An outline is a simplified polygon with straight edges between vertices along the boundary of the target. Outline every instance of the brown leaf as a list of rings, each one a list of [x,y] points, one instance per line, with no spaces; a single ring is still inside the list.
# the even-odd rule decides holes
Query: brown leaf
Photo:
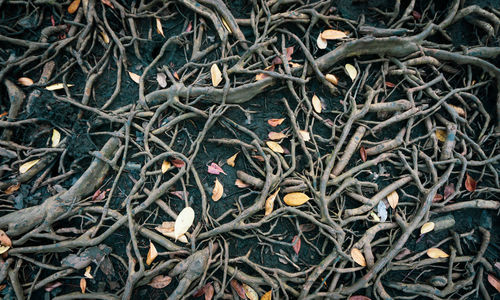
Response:
[[[249,300],[259,300],[258,294],[257,293],[253,288],[248,285],[244,283],[242,285],[245,291],[245,294]]]
[[[292,206],[299,206],[307,202],[311,198],[305,194],[301,192],[292,192],[294,193],[290,193],[284,196],[283,200],[287,205]]]
[[[292,245],[294,252],[298,255],[300,251],[301,245],[301,240],[299,236],[297,235],[293,237],[292,244]]]
[[[344,32],[337,30],[330,29],[323,31],[321,34],[321,38],[325,40],[330,40],[341,39],[347,37],[347,36]]]
[[[140,75],[136,74],[132,72],[128,71],[129,75],[132,80],[138,84],[140,83]]]
[[[325,79],[334,85],[338,85],[338,79],[335,75],[331,74],[326,74],[325,77]]]
[[[239,153],[238,151],[237,153],[232,156],[226,160],[226,162],[229,166],[234,167],[235,165],[235,161]]]
[[[438,140],[442,142],[444,142],[446,139],[447,134],[446,131],[441,129],[437,129],[435,133]]]
[[[17,82],[22,85],[25,86],[30,86],[34,84],[33,80],[27,77],[21,77],[19,78],[18,78]]]
[[[277,143],[272,141],[267,141],[266,144],[271,150],[277,153],[284,153],[284,149]]]
[[[434,222],[428,222],[424,224],[421,228],[420,233],[421,235],[429,232],[433,230],[434,230],[435,224]]]
[[[356,263],[364,267],[366,266],[366,261],[364,256],[360,250],[356,248],[352,248],[350,253],[351,255],[351,256]]]
[[[265,216],[266,216],[272,213],[274,206],[274,202],[277,195],[280,189],[278,186],[278,189],[266,199],[265,206]]]
[[[270,126],[275,127],[281,124],[282,124],[285,119],[286,118],[282,118],[280,119],[270,119],[267,121]]]
[[[171,277],[164,275],[158,275],[154,277],[148,285],[156,289],[161,289],[167,286],[171,283],[172,279]]]
[[[81,1],[79,0],[75,0],[69,5],[68,9],[68,13],[72,14],[75,13],[79,6]]]
[[[388,200],[390,206],[394,209],[395,209],[397,205],[399,200],[399,196],[397,192],[398,191],[393,191],[387,196],[387,200]]]
[[[451,183],[447,185],[446,185],[444,189],[444,200],[445,200],[452,195],[455,191],[454,185],[455,184]]]
[[[185,166],[185,162],[184,161],[180,159],[175,158],[170,160],[173,165],[178,168],[181,168]]]
[[[234,278],[230,283],[232,287],[237,293],[241,299],[246,299],[246,295],[245,290],[241,284],[237,281]]]
[[[167,221],[162,223],[163,224],[154,228],[165,236],[166,236],[173,239],[176,239],[183,243],[187,244],[188,242],[187,238],[184,234],[177,238],[176,238],[174,230],[175,230],[175,222],[171,221]]]
[[[443,195],[439,194],[435,194],[434,198],[433,198],[432,202],[438,202],[442,200],[443,200]]]
[[[212,194],[212,200],[217,201],[221,199],[223,195],[223,190],[224,192],[223,186],[219,181],[216,177],[216,179],[214,183],[214,188]]]
[[[212,84],[215,88],[216,87],[219,85],[222,80],[222,74],[220,70],[216,64],[213,64],[210,69],[211,73]]]
[[[147,255],[146,264],[150,266],[153,261],[158,255],[158,253],[153,243],[151,241],[150,243],[150,247],[148,252]]]
[[[261,299],[259,300],[271,300],[272,296],[272,290],[271,290],[267,292],[261,297]]]
[[[21,184],[20,182],[14,185],[9,186],[4,192],[7,196],[8,195],[12,194],[18,190],[19,190]]]
[[[236,179],[235,184],[238,188],[244,188],[249,187],[249,184],[247,184],[241,180],[240,179]]]
[[[314,109],[317,114],[318,112],[318,114],[322,112],[322,105],[321,101],[318,96],[314,95],[313,94],[312,100],[312,104]]]
[[[328,44],[327,40],[323,39],[321,36],[321,34],[319,34],[317,38],[317,45],[319,49],[326,49],[328,45]]]
[[[500,291],[500,280],[493,275],[489,273],[488,276],[488,281],[499,293]]]
[[[467,172],[466,174],[465,187],[467,191],[472,192],[474,192],[476,189],[477,183]]]
[[[85,278],[81,278],[80,283],[81,292],[84,293],[85,293],[86,289],[87,283]]]
[[[281,132],[269,132],[268,137],[269,139],[274,141],[275,140],[280,140],[287,137],[288,136]]]
[[[450,256],[445,252],[442,250],[438,248],[429,248],[426,253],[431,258],[445,258]]]
[[[367,158],[367,156],[365,148],[362,145],[360,148],[360,153],[361,159],[364,161],[362,162],[366,162]]]
[[[385,84],[387,87],[391,88],[395,87],[395,84],[391,82],[386,81]]]

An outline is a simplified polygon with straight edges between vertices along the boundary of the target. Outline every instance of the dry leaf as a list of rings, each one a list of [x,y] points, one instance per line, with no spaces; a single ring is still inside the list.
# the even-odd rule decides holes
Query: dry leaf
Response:
[[[190,21],[185,31],[186,32],[190,32],[192,29],[192,22]]]
[[[80,283],[81,292],[84,293],[85,293],[86,289],[87,283],[85,278],[81,278]]]
[[[435,195],[432,201],[433,203],[438,202],[442,200],[443,200],[443,195],[439,194],[435,194]]]
[[[2,230],[0,228],[0,245],[3,246],[8,246],[8,247],[12,246],[12,242],[8,235]]]
[[[466,174],[465,187],[467,191],[472,192],[474,192],[475,191],[477,186],[477,182],[467,173]]]
[[[379,216],[373,211],[372,212],[371,210],[370,215],[374,220],[376,222],[380,222],[381,220]]]
[[[179,214],[175,222],[174,227],[174,234],[177,240],[180,236],[181,236],[186,233],[193,223],[195,215],[195,214],[194,210],[190,207],[185,207]]]
[[[263,79],[267,77],[269,77],[269,75],[264,73],[260,73],[255,76],[255,80],[258,81]],[[269,66],[264,69],[266,71],[272,71],[270,72],[274,71],[275,67],[275,65],[273,64]]]
[[[488,281],[499,293],[500,291],[500,280],[493,275],[492,274],[488,274]]]
[[[317,38],[317,45],[319,49],[326,49],[328,44],[326,40],[321,37],[321,34],[319,34]]]
[[[167,78],[165,74],[161,72],[157,73],[156,79],[158,83],[161,88],[165,88],[167,85]]]
[[[287,137],[288,136],[281,132],[269,132],[268,137],[271,140],[280,140]]]
[[[79,6],[81,1],[79,0],[75,0],[69,5],[68,9],[68,13],[72,14],[76,12]]]
[[[412,17],[413,15],[414,19],[418,21],[421,17],[421,14],[418,12],[414,10],[412,12]]]
[[[100,33],[103,40],[105,44],[109,44],[110,40],[108,35],[103,31],[100,32]]]
[[[169,221],[171,222],[163,222],[162,225],[156,227],[155,229],[164,235],[175,240],[176,238],[174,231],[175,226],[175,222]],[[189,243],[186,236],[184,234],[177,238],[178,242],[179,241],[186,244]]]
[[[132,80],[138,84],[140,83],[140,75],[138,75],[132,72],[128,71],[129,75]]]
[[[55,129],[53,129],[51,140],[53,149],[54,148],[57,147],[60,141],[61,137],[60,133]]]
[[[433,222],[428,222],[424,224],[421,228],[420,233],[421,235],[429,232],[433,230],[435,226],[435,223]]]
[[[153,243],[151,241],[150,244],[149,250],[147,254],[146,264],[148,265],[152,265],[151,264],[158,255],[158,253]]]
[[[267,141],[266,144],[271,150],[277,153],[284,153],[284,149],[277,143],[272,141]]]
[[[299,133],[304,141],[310,141],[310,135],[308,131],[304,130],[299,130]]]
[[[230,34],[232,34],[232,30],[230,28],[230,26],[229,26],[224,18],[221,18],[222,22],[222,23],[226,29],[229,33]]]
[[[399,195],[398,195],[397,191],[392,191],[387,197],[387,199],[391,207],[391,208],[395,209],[398,203],[399,199]]]
[[[222,80],[222,74],[217,65],[215,64],[214,63],[211,67],[211,73],[212,85],[215,87],[217,87],[220,83]]]
[[[444,142],[446,139],[446,135],[447,137],[446,131],[441,129],[437,129],[435,133],[438,140],[442,142]]]
[[[391,82],[386,81],[385,84],[387,87],[391,88],[395,87],[395,84]]]
[[[279,119],[270,119],[267,121],[270,126],[275,127],[282,124],[285,119],[286,118],[283,118]]]
[[[246,297],[250,300],[259,300],[258,294],[257,293],[253,288],[248,285],[244,283],[242,285],[245,291],[245,293]]]
[[[86,267],[84,275],[86,278],[93,279],[93,277],[90,273],[91,269],[91,266],[90,265]]]
[[[236,179],[235,184],[238,188],[244,188],[249,187],[249,185],[245,183],[241,180],[240,179]]]
[[[367,156],[365,148],[362,145],[360,148],[360,155],[363,162],[366,162],[367,158]]]
[[[277,190],[266,199],[265,206],[265,216],[266,216],[272,213],[274,205],[274,202],[277,195],[280,189],[279,187]]]
[[[226,162],[229,166],[234,167],[235,165],[235,161],[239,152],[238,152],[226,160]]]
[[[261,162],[264,162],[265,160],[262,156],[258,155],[255,155],[251,156],[251,157]]]
[[[219,165],[213,162],[208,166],[208,173],[216,175],[220,175],[218,174],[222,173],[226,175],[227,175]]]
[[[267,292],[259,299],[262,300],[271,300],[272,298],[272,290],[271,290]]]
[[[108,0],[101,0],[102,3],[108,6],[109,6],[109,7],[114,9],[114,7],[112,3]]]
[[[460,107],[453,105],[449,104],[449,106],[455,110],[459,116],[465,117],[466,115],[466,113],[464,109]]]
[[[307,202],[310,198],[305,194],[301,192],[292,192],[294,193],[290,193],[284,196],[283,200],[287,205],[292,206],[299,206]]]
[[[325,79],[334,85],[338,85],[338,79],[335,75],[331,74],[326,74],[325,77]]]
[[[148,285],[156,289],[161,289],[167,286],[171,283],[172,279],[171,277],[164,275],[158,275],[154,277]]]
[[[20,182],[14,185],[9,186],[4,192],[4,194],[9,195],[10,195],[17,191],[18,190],[19,190],[21,184]]]
[[[6,252],[10,249],[10,246],[0,246],[0,254],[2,254]]]
[[[166,173],[171,167],[171,163],[169,162],[170,161],[164,160],[162,164],[161,169],[162,174]]]
[[[352,81],[354,81],[357,76],[357,72],[356,68],[352,65],[351,64],[347,64],[346,63],[345,68],[348,74]]]
[[[33,80],[27,77],[21,77],[19,78],[18,78],[17,82],[22,85],[25,86],[30,86],[34,84]]]
[[[237,281],[234,278],[230,283],[233,289],[236,291],[240,298],[245,299],[246,299],[246,292],[242,285]]]
[[[173,165],[178,168],[181,168],[185,166],[185,162],[183,160],[175,158],[174,158],[170,160]]]
[[[46,87],[45,89],[49,90],[50,91],[58,90],[63,89],[64,89],[64,84],[62,83],[56,83],[58,84],[54,84]],[[67,84],[67,87],[71,87],[75,85],[72,84]]]
[[[214,184],[214,188],[212,192],[212,200],[217,201],[221,199],[223,195],[223,186],[219,181],[216,177],[216,179]]]
[[[25,173],[37,163],[41,159],[37,159],[25,163],[20,166],[19,171],[21,174]]]
[[[302,67],[302,65],[298,63],[293,62],[289,62],[289,65],[293,68]]]
[[[347,36],[344,32],[337,30],[330,29],[323,31],[321,34],[321,38],[325,40],[330,40],[341,39],[347,37]]]
[[[356,263],[364,267],[366,266],[366,261],[364,256],[360,250],[356,248],[352,248],[351,253],[350,251],[351,256]]]
[[[438,248],[429,248],[426,253],[431,258],[445,258],[450,256],[445,252],[442,250]]]
[[[295,253],[298,255],[300,251],[301,245],[301,240],[299,236],[297,235],[293,237],[292,243],[292,247]]]
[[[159,18],[156,18],[156,27],[157,33],[163,36],[164,37],[165,37],[162,26],[161,21]]]
[[[356,295],[349,297],[349,300],[371,300],[371,298],[361,295]]]
[[[314,95],[313,94],[312,100],[312,104],[314,109],[317,114],[321,113],[322,109],[322,105],[321,101],[318,96]]]

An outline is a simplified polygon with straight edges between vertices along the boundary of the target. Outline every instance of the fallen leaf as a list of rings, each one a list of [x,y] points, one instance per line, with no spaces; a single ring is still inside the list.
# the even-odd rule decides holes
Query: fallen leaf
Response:
[[[46,285],[45,287],[45,291],[50,292],[56,288],[63,285],[62,284],[62,283],[57,281],[56,282],[52,282]]]
[[[235,184],[238,188],[244,188],[249,187],[249,185],[245,183],[241,180],[240,179],[236,179]]]
[[[319,34],[317,38],[317,45],[319,49],[326,49],[328,44],[326,40],[321,37],[321,34]]]
[[[0,292],[5,289],[7,285],[5,284],[1,284],[0,287]]]
[[[166,173],[171,167],[171,163],[169,161],[165,160],[162,163],[161,170],[162,174]]]
[[[64,84],[62,83],[56,83],[58,84],[54,84],[46,87],[45,89],[49,90],[50,91],[59,90],[64,88]],[[67,87],[71,87],[75,85],[72,84],[67,84]]]
[[[331,74],[326,74],[325,77],[325,79],[334,85],[338,85],[338,79],[335,75]]]
[[[446,185],[444,189],[444,200],[445,200],[449,197],[454,193],[455,193],[455,190],[454,185],[455,184],[451,183],[447,185]]]
[[[466,115],[466,113],[464,109],[460,107],[453,105],[449,104],[449,106],[455,110],[459,116],[465,117]]]
[[[103,31],[101,31],[100,34],[105,44],[109,44],[110,40],[109,41],[109,36]]]
[[[159,18],[156,18],[156,27],[157,33],[163,36],[164,37],[165,37],[162,26],[161,21]]]
[[[488,276],[488,281],[499,293],[500,291],[500,280],[493,275],[489,273]]]
[[[238,151],[237,153],[236,153],[232,156],[226,160],[226,162],[229,166],[234,167],[235,165],[235,161],[239,153]]]
[[[386,81],[385,84],[387,87],[391,88],[395,87],[395,84],[391,82]]]
[[[357,76],[357,72],[356,68],[352,65],[351,64],[347,64],[346,63],[345,68],[348,74],[352,81],[354,81]]]
[[[164,275],[158,275],[154,277],[148,285],[156,289],[160,289],[164,288],[170,284],[172,280],[172,278],[168,276]]]
[[[185,166],[185,162],[183,160],[175,158],[171,159],[170,161],[175,167],[180,168],[184,167]]]
[[[10,249],[10,246],[0,246],[0,254],[2,254],[6,252]]]
[[[267,121],[270,126],[275,127],[282,124],[285,119],[286,118],[283,118],[279,119],[270,119]]]
[[[255,80],[258,81],[263,79],[267,77],[269,77],[269,75],[265,73],[260,73],[255,76]],[[266,71],[270,71],[270,72],[274,71],[275,67],[275,65],[273,64],[269,66],[264,69]]]
[[[230,283],[233,289],[236,291],[240,298],[245,299],[246,299],[246,294],[245,290],[241,284],[237,281],[234,278]]]
[[[386,221],[388,216],[387,209],[386,205],[385,205],[384,201],[379,201],[377,208],[378,217],[380,217],[380,221],[383,222],[385,222]]]
[[[307,202],[311,198],[305,194],[301,192],[292,192],[294,193],[290,193],[284,196],[283,200],[287,205],[292,206],[299,206]]]
[[[276,196],[277,196],[280,189],[278,186],[278,189],[266,199],[265,206],[265,216],[266,216],[272,213],[274,207],[274,203]]]
[[[109,6],[109,7],[114,9],[114,7],[112,3],[108,0],[101,0],[102,3],[108,6]]]
[[[92,201],[94,202],[98,202],[104,200],[106,196],[106,192],[110,190],[110,189],[105,190],[101,191],[99,188],[93,195],[92,197]]]
[[[195,293],[191,296],[195,297],[199,297],[203,295],[205,295],[205,300],[210,300],[213,298],[214,292],[214,288],[212,284],[213,283],[207,283]]]
[[[190,32],[192,29],[192,22],[190,21],[187,27],[185,32]]]
[[[0,117],[4,117],[4,116],[8,115],[8,111],[7,113],[6,111],[2,113],[1,112]]]
[[[266,145],[273,151],[277,153],[284,153],[284,149],[277,143],[272,141],[266,141]]]
[[[360,155],[363,162],[366,162],[367,158],[367,156],[365,148],[362,145],[360,148]]]
[[[475,191],[477,186],[477,182],[467,173],[466,174],[465,187],[467,191],[472,192],[474,192]]]
[[[399,199],[399,195],[398,195],[397,191],[392,191],[387,197],[387,199],[390,205],[393,209],[395,209],[398,203]]]
[[[25,163],[20,166],[19,171],[21,174],[25,173],[37,163],[41,159],[37,159]]]
[[[437,129],[435,133],[438,140],[442,142],[444,142],[446,139],[446,135],[447,137],[446,131],[441,129]]]
[[[128,71],[129,75],[132,80],[138,84],[140,83],[140,75],[136,74],[132,72]]]
[[[311,137],[310,139],[310,135],[308,131],[304,130],[299,130],[299,133],[304,141],[310,141]]]
[[[229,33],[230,34],[232,34],[232,31],[224,18],[221,18],[223,24],[226,29]]]
[[[245,293],[246,297],[250,300],[259,300],[258,294],[257,293],[253,288],[248,285],[244,283],[242,285],[245,291]]]
[[[293,68],[302,67],[302,65],[298,63],[293,62],[289,62],[289,65]]]
[[[166,236],[175,240],[175,239],[185,244],[189,243],[186,236],[184,234],[180,236],[180,237],[176,239],[176,237],[174,231],[175,226],[175,222],[169,221],[168,223],[167,221],[162,223],[162,225],[155,227],[156,230],[165,236]]]
[[[272,298],[272,290],[269,291],[264,294],[263,295],[260,299],[261,300],[271,300]]]
[[[294,252],[298,255],[300,251],[301,245],[301,240],[299,236],[297,235],[293,237],[292,244],[292,245]]]
[[[156,79],[158,83],[161,88],[165,88],[167,85],[167,79],[165,74],[161,72],[157,73]]]
[[[317,114],[321,113],[322,109],[322,105],[321,101],[318,96],[314,95],[313,94],[312,100],[312,104],[314,109]]]
[[[86,289],[87,283],[85,278],[81,278],[80,283],[81,292],[84,293],[85,293]]]
[[[221,199],[223,195],[223,186],[219,181],[216,177],[216,179],[214,184],[214,188],[212,192],[212,200],[217,201]]]
[[[371,300],[371,298],[365,296],[359,295],[355,295],[350,297],[349,296],[349,300]]]
[[[185,207],[179,214],[175,222],[174,227],[174,234],[177,240],[180,236],[181,236],[186,233],[193,223],[195,215],[194,210],[190,207]]]
[[[208,173],[216,175],[219,175],[220,173],[224,173],[222,174],[227,175],[219,165],[213,162],[208,166]]]
[[[4,194],[9,195],[10,195],[17,191],[18,190],[19,190],[21,184],[20,182],[14,185],[9,186],[4,192]]]
[[[84,275],[86,278],[93,279],[93,277],[90,273],[91,269],[91,266],[90,265],[86,267]]]
[[[381,221],[380,217],[376,214],[374,213],[376,212],[372,211],[371,210],[370,215],[374,220],[374,221],[378,222],[382,222]]]
[[[323,31],[321,34],[321,38],[325,40],[330,40],[341,39],[347,37],[347,36],[344,32],[337,30],[330,29]]]
[[[433,222],[428,222],[423,225],[422,226],[420,232],[421,235],[429,232],[433,230],[435,226],[435,223]]]
[[[366,266],[366,261],[364,256],[360,250],[356,248],[352,248],[350,253],[351,255],[351,256],[356,263],[364,267]]]
[[[287,137],[288,136],[281,132],[269,132],[268,137],[271,140],[280,140]]]
[[[81,1],[79,0],[75,0],[69,5],[68,9],[68,13],[72,14],[75,13],[79,6]]]
[[[450,256],[445,252],[442,250],[438,248],[429,248],[426,253],[431,258],[445,258]]]
[[[151,264],[158,255],[158,253],[153,243],[151,241],[150,244],[149,250],[147,254],[146,264],[148,265],[152,265]]]
[[[17,82],[22,85],[25,86],[30,86],[34,84],[33,80],[27,77],[21,77],[19,78],[18,78]]]
[[[51,139],[52,145],[53,148],[57,147],[60,142],[61,136],[58,130],[54,129],[53,130]]]
[[[438,202],[442,200],[443,200],[443,195],[439,194],[435,194],[434,198],[433,198],[432,202]]]
[[[180,78],[177,72],[173,72],[175,73],[173,75],[175,79],[180,80]]]
[[[211,73],[212,85],[215,87],[217,87],[220,83],[222,80],[222,74],[217,65],[215,64],[214,63],[211,67]]]

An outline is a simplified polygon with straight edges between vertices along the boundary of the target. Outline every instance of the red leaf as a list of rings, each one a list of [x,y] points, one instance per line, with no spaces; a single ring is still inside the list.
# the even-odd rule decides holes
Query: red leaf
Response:
[[[299,236],[298,235],[294,236],[294,237],[292,241],[292,245],[293,249],[297,255],[299,254],[301,246],[301,241]]]
[[[370,298],[365,296],[360,295],[357,295],[349,297],[349,300],[371,300]]]
[[[454,185],[455,184],[451,183],[447,185],[446,185],[444,189],[444,200],[445,200],[452,195],[455,191]]]
[[[362,145],[360,148],[360,153],[361,159],[364,161],[362,162],[366,162],[367,158],[367,156],[365,148]]]
[[[415,20],[417,20],[421,19],[421,14],[418,12],[414,10],[412,12],[412,16],[413,16]]]
[[[219,165],[213,162],[208,166],[208,173],[216,175],[220,175],[218,174],[222,173],[226,175],[227,175]]]
[[[184,167],[185,163],[183,160],[174,158],[175,159],[171,159],[171,162],[175,167],[180,168]]]
[[[435,194],[434,198],[433,198],[432,202],[438,202],[442,200],[443,200],[443,195],[439,194]]]
[[[500,280],[491,274],[488,274],[488,281],[499,293],[500,291]]]
[[[476,189],[477,183],[467,172],[466,175],[465,188],[470,192],[474,192]]]
[[[287,52],[286,56],[289,61],[291,60],[291,57],[294,52],[294,46],[293,46],[286,48],[286,52]]]
[[[106,196],[106,192],[110,190],[111,189],[109,189],[102,191],[99,189],[94,193],[92,197],[92,201],[98,202],[104,200]]]
[[[52,26],[55,26],[56,25],[55,20],[52,14],[51,16],[51,22]]]
[[[396,87],[394,86],[396,85],[391,82],[386,81],[385,84],[387,87],[391,88]]]
[[[233,279],[230,283],[233,288],[237,293],[241,299],[246,299],[246,294],[244,289],[242,285],[237,281]]]

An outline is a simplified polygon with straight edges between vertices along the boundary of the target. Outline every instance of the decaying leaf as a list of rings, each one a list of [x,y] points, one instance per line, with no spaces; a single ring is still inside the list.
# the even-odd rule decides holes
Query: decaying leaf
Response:
[[[249,185],[245,183],[241,180],[240,179],[236,179],[235,184],[238,188],[244,188],[249,187]]]
[[[30,86],[34,84],[33,80],[27,77],[21,77],[19,78],[18,78],[17,82],[22,85],[25,86]]]
[[[61,136],[58,130],[54,129],[53,130],[51,139],[52,145],[53,148],[57,147],[60,141],[61,137]]]
[[[292,192],[294,193],[290,193],[284,196],[283,200],[287,205],[292,206],[299,206],[307,202],[311,198],[305,194],[301,192]]]
[[[277,196],[280,189],[278,186],[278,189],[266,199],[265,206],[265,216],[266,216],[272,213],[274,207],[274,203],[276,196]]]
[[[153,243],[151,241],[150,244],[149,250],[147,254],[146,263],[147,265],[151,265],[151,264],[158,255],[158,253]]]
[[[162,26],[161,21],[159,18],[156,18],[156,27],[157,33],[163,36],[164,37],[165,37]]]
[[[390,205],[393,209],[395,209],[398,203],[399,199],[399,195],[398,195],[397,191],[392,191],[387,197],[387,199]]]
[[[217,201],[221,199],[223,195],[223,186],[217,178],[216,179],[214,183],[214,188],[212,192],[212,200]]]
[[[433,222],[428,222],[423,225],[422,226],[420,232],[421,235],[429,232],[433,230],[435,226],[435,223]]]
[[[224,173],[222,174],[227,175],[219,165],[213,162],[208,166],[208,173],[216,175],[219,175],[220,173]]]
[[[157,73],[156,79],[158,83],[161,88],[165,88],[167,85],[167,78],[165,74],[161,72]]]
[[[270,119],[267,121],[270,126],[275,127],[282,124],[285,119],[286,118],[283,118],[279,119]]]
[[[341,39],[347,37],[347,36],[344,32],[337,30],[330,29],[323,31],[321,34],[321,38],[325,40],[330,40]]]
[[[212,84],[215,88],[216,87],[219,85],[222,80],[222,74],[220,70],[216,64],[213,64],[210,69],[211,73]]]
[[[310,135],[308,131],[304,130],[299,130],[299,133],[304,141],[310,141],[311,137],[310,139]]]
[[[326,40],[321,37],[321,34],[319,34],[317,38],[317,45],[319,49],[326,49],[328,44]]]
[[[263,295],[260,300],[271,300],[272,298],[272,290],[269,291],[264,294]]]
[[[168,223],[167,221],[162,223],[162,225],[156,227],[155,229],[164,235],[175,240],[176,238],[174,231],[175,226],[175,222],[169,221]],[[183,243],[187,244],[189,243],[185,234],[184,234],[177,238],[177,240]]]
[[[298,255],[300,251],[301,245],[301,240],[299,236],[297,235],[293,237],[292,243],[292,247],[295,253]]]
[[[181,236],[186,233],[193,223],[195,215],[194,210],[190,207],[185,207],[179,214],[175,222],[174,227],[174,234],[177,240]]]
[[[90,273],[91,269],[91,266],[90,265],[86,267],[84,275],[86,278],[93,279],[93,277]]]
[[[450,256],[445,252],[442,250],[438,248],[429,248],[426,253],[431,258],[445,258]]]
[[[166,173],[171,167],[171,163],[169,161],[165,160],[162,163],[161,170],[162,174]]]
[[[52,91],[57,90],[64,89],[64,84],[62,83],[55,83],[57,84],[53,84],[44,88],[47,90]],[[65,86],[70,87],[75,86],[72,84],[68,84]]]
[[[80,4],[81,0],[75,0],[69,5],[68,9],[68,13],[72,14],[76,12]]]
[[[331,74],[326,74],[325,77],[325,79],[334,85],[338,85],[338,79],[335,75]]]
[[[240,298],[245,299],[246,299],[246,294],[245,290],[241,284],[237,281],[234,278],[230,283],[233,289],[236,291]]]
[[[21,174],[25,173],[30,169],[37,163],[38,163],[40,159],[36,159],[25,163],[20,166],[19,171]]]
[[[312,100],[312,104],[314,109],[317,114],[318,112],[318,114],[322,112],[322,105],[321,101],[318,96],[314,95],[313,94]]]
[[[352,248],[350,253],[351,255],[351,256],[356,263],[364,267],[366,266],[366,261],[364,256],[360,250],[356,248]]]
[[[366,162],[367,158],[367,156],[365,148],[362,145],[360,148],[360,155],[363,162]]]
[[[138,84],[140,83],[140,75],[134,73],[130,71],[128,71],[129,75],[132,80]]]
[[[500,292],[500,280],[490,273],[489,273],[487,277],[488,278],[488,282],[499,292]]]
[[[248,285],[244,283],[242,285],[245,291],[245,293],[246,297],[250,300],[259,300],[258,294],[257,293],[253,288]]]
[[[266,141],[266,145],[273,151],[277,153],[284,153],[284,149],[277,143],[272,141]]]
[[[477,186],[477,182],[467,173],[466,174],[465,187],[467,191],[472,192],[474,192],[475,191]]]
[[[441,129],[437,129],[435,133],[437,138],[440,142],[444,142],[446,139],[446,135],[447,137],[446,131]]]
[[[282,132],[269,132],[268,137],[271,140],[280,140],[287,137],[287,135]]]
[[[352,65],[350,64],[346,64],[345,67],[346,71],[351,79],[353,82],[357,76],[357,72],[356,68]]]
[[[4,194],[9,195],[10,195],[17,191],[18,190],[19,190],[21,184],[20,182],[14,185],[9,186],[4,192]]]
[[[158,275],[154,277],[148,285],[156,289],[161,289],[167,286],[171,283],[172,279],[171,277],[164,275]]]
[[[226,160],[226,162],[229,166],[234,167],[235,165],[235,161],[239,153],[238,151],[237,153],[236,153],[232,156]]]

